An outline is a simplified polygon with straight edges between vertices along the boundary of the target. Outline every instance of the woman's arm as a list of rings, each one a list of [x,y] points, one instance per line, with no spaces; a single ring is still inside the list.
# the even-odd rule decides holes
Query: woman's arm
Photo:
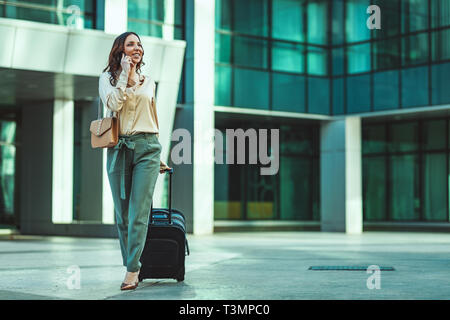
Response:
[[[109,73],[106,72],[101,74],[99,80],[99,95],[102,100],[103,104],[111,110],[117,112],[121,110],[126,100],[130,93],[127,89],[128,76],[126,72],[122,71],[119,76],[116,86],[114,87],[110,84],[109,79]]]

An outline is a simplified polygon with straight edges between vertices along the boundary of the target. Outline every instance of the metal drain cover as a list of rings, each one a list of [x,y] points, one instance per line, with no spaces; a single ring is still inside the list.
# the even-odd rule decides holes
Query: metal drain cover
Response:
[[[307,270],[334,270],[359,271],[366,271],[370,267],[368,266],[312,266]],[[394,271],[396,270],[392,267],[386,267],[380,266],[378,267],[380,271]]]

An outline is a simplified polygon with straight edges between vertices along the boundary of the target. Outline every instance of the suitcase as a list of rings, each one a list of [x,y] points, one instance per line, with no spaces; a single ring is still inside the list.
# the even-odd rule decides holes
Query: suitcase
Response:
[[[170,278],[175,279],[179,282],[184,280],[185,270],[185,255],[189,255],[189,249],[186,235],[185,218],[183,214],[178,210],[172,208],[171,202],[172,198],[172,180],[173,168],[167,171],[169,174],[169,208],[153,208],[153,203],[151,207],[147,235],[145,245],[140,259],[141,265],[139,276],[139,281],[152,278]]]

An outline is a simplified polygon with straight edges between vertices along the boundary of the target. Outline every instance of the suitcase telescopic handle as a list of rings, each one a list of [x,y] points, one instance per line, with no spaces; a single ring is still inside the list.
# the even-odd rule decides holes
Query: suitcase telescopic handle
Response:
[[[172,180],[173,168],[170,169],[165,171],[168,173],[169,173],[169,202],[169,224],[173,223],[172,222],[171,216],[172,212]],[[152,223],[152,218],[153,204],[153,200],[151,204],[150,219],[150,223]]]

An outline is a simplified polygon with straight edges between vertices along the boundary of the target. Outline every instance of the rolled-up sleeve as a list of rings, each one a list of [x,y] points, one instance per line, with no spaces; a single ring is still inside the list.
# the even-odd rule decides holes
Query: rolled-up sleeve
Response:
[[[127,98],[131,92],[130,90],[127,90],[128,75],[122,71],[118,79],[117,83],[115,87],[110,84],[109,77],[109,73],[105,72],[100,75],[99,82],[99,95],[104,105],[112,111],[117,112],[121,110]]]

